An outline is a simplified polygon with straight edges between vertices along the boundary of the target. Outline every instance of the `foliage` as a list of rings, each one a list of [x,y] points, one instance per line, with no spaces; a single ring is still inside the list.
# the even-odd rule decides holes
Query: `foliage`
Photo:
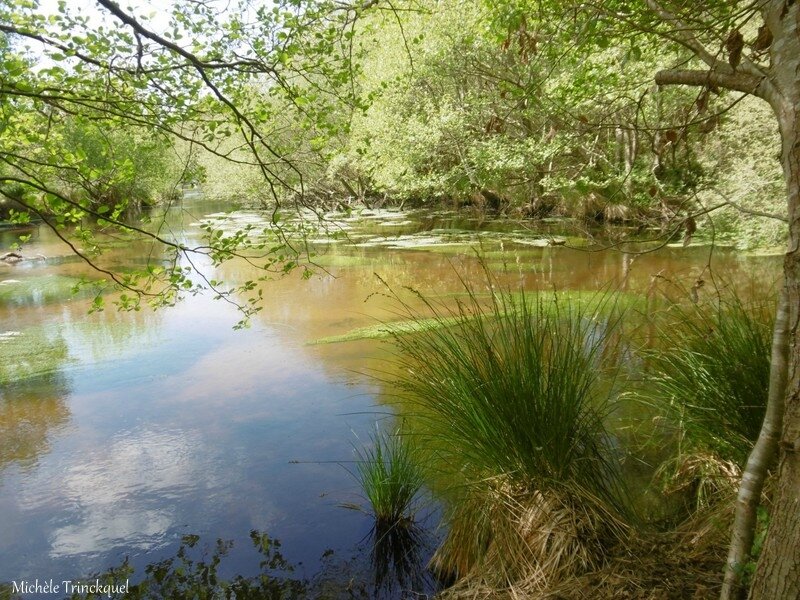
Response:
[[[0,12],[0,194],[16,210],[15,219],[39,218],[124,293],[117,298],[122,309],[138,309],[144,302],[156,306],[171,305],[183,295],[211,287],[217,296],[239,304],[246,317],[258,309],[253,280],[230,290],[213,284],[194,269],[193,257],[208,256],[216,263],[256,251],[266,258],[262,265],[266,271],[286,272],[297,265],[298,251],[281,227],[276,211],[270,229],[258,241],[248,234],[226,235],[212,227],[203,243],[190,249],[163,228],[152,230],[122,216],[125,208],[139,202],[151,203],[158,193],[198,179],[204,167],[197,153],[202,152],[256,170],[274,205],[291,199],[304,202],[304,174],[297,165],[305,161],[309,137],[333,135],[350,106],[359,105],[347,84],[357,70],[353,60],[352,39],[361,8],[340,6],[335,2],[305,3],[293,0],[262,7],[243,0],[221,20],[215,6],[177,1],[158,17],[131,13],[110,0],[98,0],[99,13],[87,17],[63,1],[47,13],[36,2],[2,0]],[[105,233],[122,234],[155,244],[171,267],[151,266],[126,274],[97,258],[106,238],[95,233],[98,225]]]
[[[386,34],[368,48],[364,60],[364,87],[375,96],[365,114],[356,114],[343,159],[372,183],[377,193],[423,201],[446,199],[496,209],[506,203],[529,214],[541,216],[557,212],[613,219],[645,215],[661,198],[691,192],[701,181],[701,168],[695,156],[699,140],[698,127],[685,125],[693,98],[679,89],[650,93],[651,73],[669,59],[658,46],[647,41],[616,48],[579,47],[567,55],[553,42],[565,34],[559,24],[535,19],[531,7],[448,2],[425,6],[425,10],[407,15],[399,25],[390,19],[375,25]],[[660,119],[666,122],[667,137],[641,124]],[[633,211],[612,208],[630,206]]]
[[[145,569],[145,577],[137,583],[128,584],[127,592],[113,593],[113,589],[123,588],[133,574],[133,568],[126,562],[94,578],[89,578],[87,585],[95,584],[95,580],[99,579],[101,591],[85,593],[77,592],[70,596],[71,600],[110,598],[124,598],[129,600],[162,599],[178,600],[245,599],[272,598],[280,599],[305,598],[305,582],[292,577],[293,568],[280,553],[280,542],[255,529],[250,535],[253,545],[263,558],[259,564],[263,574],[250,578],[239,576],[227,580],[219,576],[220,564],[231,548],[233,543],[219,540],[209,558],[192,558],[200,538],[196,535],[185,535],[175,556],[149,565]],[[102,591],[103,585],[108,587],[108,592]],[[77,585],[84,582],[73,582]]]
[[[713,218],[719,239],[732,242],[739,248],[783,246],[786,236],[786,224],[781,220],[757,215],[782,215],[785,211],[785,185],[777,154],[780,144],[778,132],[772,123],[773,118],[768,108],[756,99],[744,96],[732,110],[720,116],[720,125],[715,135],[709,136],[700,158],[714,183],[713,187],[702,192],[700,196],[705,205],[713,205],[727,199],[735,204]]]
[[[71,153],[79,159],[84,172],[54,168],[52,184],[63,191],[66,196],[76,200],[88,199],[88,209],[102,213],[120,214],[126,210],[155,204],[172,198],[181,182],[183,165],[168,137],[160,135],[145,136],[143,132],[129,129],[110,131],[89,121],[78,118],[66,118],[64,124],[62,144],[58,151]],[[54,163],[58,160],[56,156],[49,156],[43,160]],[[50,143],[41,149],[55,148]]]
[[[256,254],[272,257],[261,266],[276,273],[295,268],[304,249],[286,231],[276,206],[289,203],[320,209],[351,201],[446,200],[492,210],[508,209],[537,217],[557,213],[611,220],[641,218],[678,222],[708,205],[710,184],[721,183],[724,195],[741,206],[774,212],[775,173],[761,126],[738,138],[713,111],[724,103],[675,88],[651,90],[652,72],[685,58],[683,49],[664,51],[656,36],[646,35],[610,43],[622,24],[577,7],[566,21],[538,16],[563,9],[545,2],[421,3],[403,7],[286,0],[268,8],[242,0],[221,19],[212,6],[178,1],[160,16],[134,16],[108,0],[97,0],[103,16],[82,17],[65,2],[48,14],[35,3],[5,0],[0,5],[0,73],[4,82],[0,90],[0,194],[17,219],[41,218],[81,252],[123,291],[122,309],[173,304],[183,294],[208,288],[252,314],[258,302],[253,281],[229,290],[208,283],[191,267],[193,257],[208,254],[216,261]],[[204,243],[189,249],[160,229],[157,234],[122,217],[124,208],[170,195],[179,183],[203,180],[210,195],[257,203],[277,218],[257,242],[249,235],[226,236],[211,228]],[[173,266],[122,274],[98,258],[105,239],[94,234],[94,223],[110,233],[124,232],[160,247]],[[721,226],[734,230],[741,245],[780,241],[780,231],[739,215],[722,219]],[[608,4],[633,19],[658,26],[643,6]],[[735,174],[751,168],[764,184],[745,181]],[[708,11],[732,19],[726,7],[716,5]]]

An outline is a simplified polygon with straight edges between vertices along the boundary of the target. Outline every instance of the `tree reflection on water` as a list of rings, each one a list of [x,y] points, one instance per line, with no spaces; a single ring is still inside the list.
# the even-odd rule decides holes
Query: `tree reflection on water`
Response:
[[[358,546],[351,560],[339,560],[333,550],[326,551],[321,558],[321,570],[311,578],[298,576],[294,565],[282,555],[280,541],[254,529],[249,536],[260,557],[260,572],[255,575],[225,578],[220,575],[221,566],[233,547],[233,542],[219,539],[210,547],[196,535],[184,535],[174,556],[146,565],[143,573],[137,573],[127,559],[121,564],[102,573],[88,576],[84,582],[94,585],[99,579],[99,592],[74,593],[63,598],[92,600],[104,598],[132,600],[159,599],[181,600],[214,599],[258,600],[265,599],[298,600],[310,598],[328,600],[353,599],[364,600],[424,598],[435,591],[436,583],[426,567],[427,558],[432,548],[432,537],[428,531],[412,523],[383,529],[375,527]],[[21,596],[14,595],[12,583],[2,583],[0,587],[0,600],[21,600]],[[124,588],[128,580],[127,592],[114,592],[118,588]]]

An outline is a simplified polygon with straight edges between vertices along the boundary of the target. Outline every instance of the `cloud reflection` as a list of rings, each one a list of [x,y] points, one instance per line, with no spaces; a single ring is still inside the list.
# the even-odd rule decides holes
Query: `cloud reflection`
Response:
[[[201,437],[181,430],[140,430],[121,433],[107,446],[94,448],[69,467],[59,481],[50,483],[56,487],[54,495],[38,501],[34,496],[42,492],[41,486],[30,486],[24,503],[29,510],[42,502],[55,502],[68,508],[68,523],[56,527],[50,534],[50,557],[56,557],[84,553],[105,552],[119,545],[141,549],[150,548],[163,542],[179,511],[178,499],[194,494],[203,481],[203,469],[197,457],[201,449]]]

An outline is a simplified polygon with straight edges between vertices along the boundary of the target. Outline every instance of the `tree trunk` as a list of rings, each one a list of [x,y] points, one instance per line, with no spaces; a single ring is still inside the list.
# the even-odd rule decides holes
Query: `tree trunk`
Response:
[[[800,368],[800,341],[798,337],[798,310],[800,306],[800,259],[797,205],[800,188],[800,142],[797,146],[793,151],[790,199],[794,201],[794,210],[790,211],[791,247],[785,258],[785,274],[789,308],[790,362],[783,431],[780,443],[780,456],[777,488],[770,516],[769,529],[756,572],[750,596],[751,600],[800,599]]]
[[[789,309],[786,290],[782,289],[779,299],[772,343],[769,391],[765,416],[758,439],[748,459],[742,478],[737,498],[735,515],[724,581],[720,600],[733,600],[742,597],[746,590],[741,584],[742,569],[750,559],[757,518],[757,511],[766,477],[776,458],[783,420],[788,371],[788,313]]]
[[[800,83],[797,74],[800,63],[800,8],[795,2],[773,3],[777,10],[768,14],[768,23],[775,39],[771,49],[775,81],[782,97],[781,101],[773,104],[779,121],[782,143],[781,160],[788,192],[789,249],[785,257],[784,271],[789,310],[789,374],[782,436],[779,443],[780,451],[777,487],[771,510],[768,532],[755,575],[750,595],[751,600],[800,599],[800,341],[798,337],[798,321],[800,310],[800,178]]]

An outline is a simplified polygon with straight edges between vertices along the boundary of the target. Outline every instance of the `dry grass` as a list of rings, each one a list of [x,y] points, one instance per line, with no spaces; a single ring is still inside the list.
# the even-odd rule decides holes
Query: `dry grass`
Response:
[[[598,499],[587,497],[585,491],[566,487],[530,492],[514,491],[510,484],[495,486],[457,504],[455,512],[448,519],[450,528],[447,538],[432,560],[432,567],[435,571],[458,577],[458,585],[444,597],[467,590],[481,590],[520,589],[542,591],[557,582],[570,580],[583,573],[599,569],[605,564],[609,547],[619,546],[630,536],[630,529]]]
[[[712,453],[699,451],[679,456],[662,464],[656,476],[663,481],[663,492],[669,496],[681,497],[690,505],[686,506],[687,512],[691,514],[703,512],[725,504],[731,504],[735,501],[741,477],[741,469],[736,463],[723,459]]]
[[[711,454],[686,455],[672,464],[666,492],[689,500],[693,503],[684,514],[689,516],[666,532],[645,531],[624,525],[607,513],[585,509],[598,504],[584,500],[577,502],[568,496],[560,503],[551,501],[534,502],[518,512],[516,522],[506,524],[515,528],[518,546],[513,564],[524,566],[526,576],[517,571],[509,578],[503,555],[497,555],[490,542],[486,558],[454,586],[441,594],[441,600],[489,599],[506,600],[649,600],[716,599],[719,595],[740,472],[738,467]],[[496,547],[511,548],[506,537]],[[523,564],[519,560],[520,555],[527,557]]]
[[[462,582],[440,595],[441,600],[557,600],[709,600],[717,598],[721,587],[725,545],[721,542],[711,546],[699,546],[693,543],[691,534],[679,533],[642,535],[633,536],[614,548],[601,567],[576,576],[555,581],[552,585],[543,587],[527,582],[519,582],[512,586],[494,586],[474,580]]]

